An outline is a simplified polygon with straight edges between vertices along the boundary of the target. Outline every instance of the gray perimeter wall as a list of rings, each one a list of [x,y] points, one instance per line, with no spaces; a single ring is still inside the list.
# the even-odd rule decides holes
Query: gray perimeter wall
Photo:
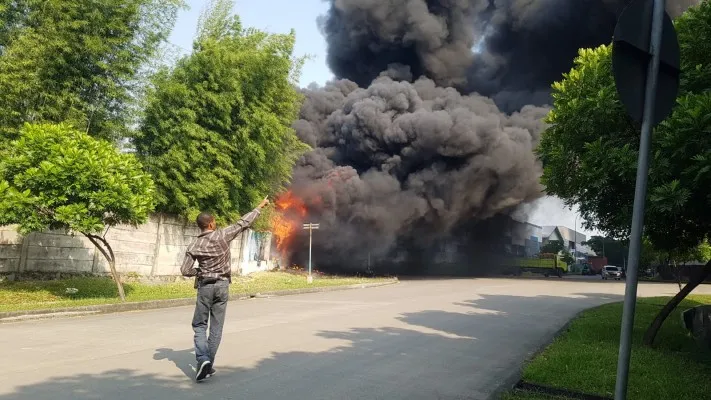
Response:
[[[198,230],[194,223],[187,223],[179,218],[163,215],[153,215],[147,223],[136,228],[129,226],[119,226],[108,229],[106,238],[114,250],[117,270],[122,274],[136,274],[142,276],[180,276],[180,267],[187,247],[193,238],[197,236]],[[10,274],[28,272],[57,273],[90,273],[101,275],[109,273],[108,265],[100,252],[81,234],[72,235],[62,232],[35,232],[24,237],[18,234],[15,226],[2,226],[0,230],[0,274]],[[270,259],[271,247],[271,235],[258,233],[248,230],[233,241],[231,250],[233,274],[246,274],[273,268],[275,261]]]

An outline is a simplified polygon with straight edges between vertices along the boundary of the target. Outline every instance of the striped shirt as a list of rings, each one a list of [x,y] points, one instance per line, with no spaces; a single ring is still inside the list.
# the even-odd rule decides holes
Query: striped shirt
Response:
[[[260,214],[260,209],[256,209],[243,216],[234,224],[223,229],[213,230],[203,232],[189,245],[181,268],[181,272],[183,276],[192,277],[196,277],[195,284],[197,288],[199,280],[207,278],[227,280],[231,282],[231,261],[230,242],[235,239],[238,235],[250,227],[254,221]],[[194,267],[195,260],[198,262],[198,268]]]

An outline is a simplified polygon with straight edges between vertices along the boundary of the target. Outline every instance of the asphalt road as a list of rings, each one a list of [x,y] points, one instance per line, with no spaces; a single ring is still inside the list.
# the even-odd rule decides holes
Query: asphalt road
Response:
[[[193,380],[194,357],[192,353],[191,307],[0,325],[0,346],[4,358],[0,366],[0,400],[165,399],[252,399],[256,400],[375,399],[485,399],[512,376],[529,354],[550,340],[551,336],[579,311],[601,303],[620,300],[625,287],[622,282],[560,280],[552,279],[510,279],[419,280],[378,288],[230,302],[222,345],[215,364],[219,374],[198,385]],[[675,285],[640,284],[640,296],[674,294]]]

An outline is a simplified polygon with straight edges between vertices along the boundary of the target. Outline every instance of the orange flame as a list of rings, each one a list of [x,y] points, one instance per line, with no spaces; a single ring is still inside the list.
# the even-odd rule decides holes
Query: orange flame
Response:
[[[290,191],[288,191],[277,198],[274,202],[276,211],[272,219],[272,227],[273,233],[276,239],[277,248],[280,252],[285,250],[293,237],[296,230],[300,228],[301,223],[307,212],[307,210],[303,200],[297,197]]]
[[[293,194],[290,190],[284,194],[280,196],[276,199],[275,204],[277,209],[282,211],[291,209],[295,210],[303,217],[305,217],[307,212],[306,207],[303,201],[299,198],[293,195]]]

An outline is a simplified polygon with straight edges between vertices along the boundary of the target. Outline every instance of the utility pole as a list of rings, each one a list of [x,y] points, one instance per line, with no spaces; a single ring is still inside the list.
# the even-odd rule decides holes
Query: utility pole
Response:
[[[309,251],[308,270],[307,283],[313,283],[312,270],[312,231],[315,229],[319,229],[319,224],[311,223],[303,224],[303,229],[309,229]]]
[[[578,239],[577,232],[577,222],[578,214],[576,211],[574,226],[574,256],[576,259],[576,264],[577,262],[577,237]]]

